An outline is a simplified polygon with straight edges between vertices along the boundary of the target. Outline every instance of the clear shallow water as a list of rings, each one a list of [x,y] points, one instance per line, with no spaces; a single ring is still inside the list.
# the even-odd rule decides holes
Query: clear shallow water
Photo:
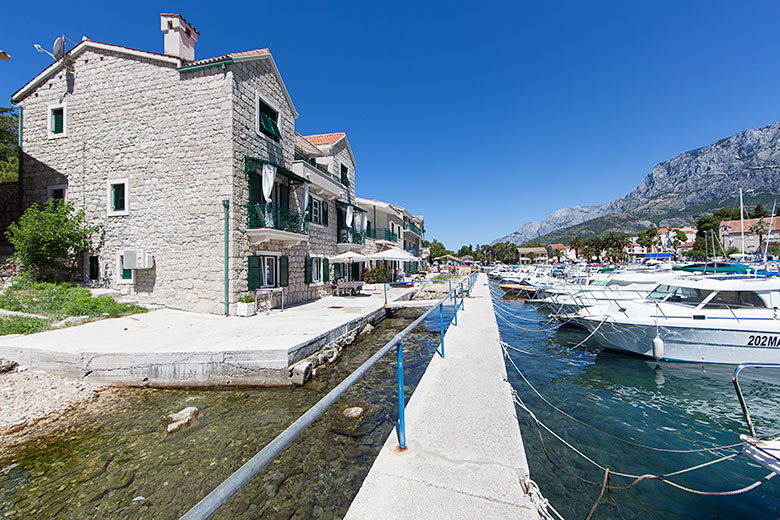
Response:
[[[512,358],[543,396],[570,415],[620,438],[642,444],[670,449],[692,449],[737,443],[739,434],[748,432],[731,382],[732,366],[671,363],[661,363],[600,348],[592,341],[574,351],[565,349],[583,340],[588,334],[576,329],[556,329],[525,333],[498,320],[503,340],[532,354],[509,351]],[[654,480],[642,481],[630,490],[607,492],[595,512],[596,519],[663,518],[738,518],[747,519],[780,518],[780,476],[749,492],[731,497],[696,496]],[[534,423],[522,409],[516,407],[532,478],[539,484],[544,495],[566,519],[585,518],[599,495],[604,474],[544,431],[543,446]],[[560,415],[533,393],[507,360],[507,376],[521,398],[541,421],[597,462],[613,470],[634,474],[671,472],[718,458],[710,453],[679,454],[658,452],[627,445]],[[745,371],[739,377],[758,433],[780,432],[780,371]],[[707,491],[739,489],[763,477],[769,472],[742,455],[734,459],[669,479],[688,487]],[[538,329],[548,321],[545,314],[519,300],[495,300],[503,309],[519,317],[510,320],[517,328]],[[619,487],[630,485],[631,479],[612,476],[611,485]],[[496,285],[493,293],[502,293]]]
[[[409,308],[380,323],[371,335],[345,349],[342,359],[303,388],[196,390],[129,389],[116,398],[117,403],[98,416],[84,412],[64,422],[60,431],[25,444],[0,460],[0,518],[110,519],[115,518],[171,519],[179,517],[315,403],[422,312]],[[268,518],[276,520],[343,517],[382,445],[393,429],[397,416],[395,355],[389,353],[270,465],[240,492],[214,517],[223,519]],[[404,340],[405,387],[407,401],[439,344],[439,317],[437,312]],[[190,405],[200,408],[200,416],[191,428],[166,436],[161,417]],[[342,409],[357,405],[365,407],[367,414],[358,425],[342,417]]]

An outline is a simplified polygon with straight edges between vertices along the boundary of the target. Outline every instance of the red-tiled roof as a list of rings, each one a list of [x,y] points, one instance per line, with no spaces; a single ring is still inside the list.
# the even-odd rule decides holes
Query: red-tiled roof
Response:
[[[562,244],[551,244],[550,247],[554,250],[565,250],[566,248],[566,246]]]
[[[725,221],[721,222],[720,227],[728,227],[730,233],[741,233],[741,220],[732,220],[730,221]],[[749,232],[750,228],[761,219],[757,218],[752,219],[744,219],[744,228],[745,232]],[[771,225],[773,233],[778,230],[780,230],[780,217],[775,217]],[[768,217],[763,219],[768,225],[771,219]]]
[[[668,232],[670,230],[667,228],[660,228],[659,230],[658,228],[657,234],[664,234]]]
[[[328,145],[333,144],[347,135],[343,132],[336,132],[334,133],[318,134],[306,136],[304,137],[314,145]]]
[[[258,55],[265,55],[270,53],[269,49],[265,48],[263,49],[259,49],[253,50],[234,53],[230,53],[226,55],[200,60],[194,61],[186,64],[187,67],[196,66],[227,60],[230,58],[234,58],[246,56]]]

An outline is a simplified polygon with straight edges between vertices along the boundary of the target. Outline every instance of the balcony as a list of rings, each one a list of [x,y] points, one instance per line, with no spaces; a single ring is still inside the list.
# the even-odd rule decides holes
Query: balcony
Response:
[[[422,237],[422,233],[419,227],[417,227],[414,223],[406,221],[404,224],[405,229],[410,231],[418,235],[418,236]]]
[[[392,242],[398,242],[398,234],[390,232],[390,230],[386,228],[381,229],[372,229],[368,230],[366,234],[367,236],[376,240],[382,240]]]
[[[416,257],[420,257],[420,251],[418,248],[414,247],[408,247],[404,250]]]
[[[257,204],[247,204],[247,233],[251,243],[255,244],[273,240],[281,242],[286,247],[294,246],[308,239],[308,230],[305,215],[291,210],[278,207],[275,203],[259,203]]]
[[[359,231],[349,228],[342,228],[338,230],[337,246],[338,252],[353,251],[359,251],[364,247],[365,239],[365,234]]]
[[[292,165],[294,173],[310,181],[310,190],[315,194],[321,196],[328,195],[332,197],[339,197],[344,189],[339,180],[336,176],[328,172],[326,167],[317,164],[312,160],[306,158],[300,154],[296,154],[296,158]]]

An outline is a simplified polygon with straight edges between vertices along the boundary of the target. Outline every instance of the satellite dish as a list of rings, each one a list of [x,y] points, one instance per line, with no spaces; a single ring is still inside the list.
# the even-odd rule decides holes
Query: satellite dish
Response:
[[[54,59],[59,59],[63,57],[65,50],[65,46],[64,35],[59,37],[54,41],[53,48],[53,53]]]

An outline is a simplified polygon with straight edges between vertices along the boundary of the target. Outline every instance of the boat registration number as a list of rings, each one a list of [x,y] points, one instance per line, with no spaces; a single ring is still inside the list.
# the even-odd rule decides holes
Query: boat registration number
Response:
[[[780,346],[780,336],[754,335],[750,335],[746,346],[766,346],[773,347]]]

